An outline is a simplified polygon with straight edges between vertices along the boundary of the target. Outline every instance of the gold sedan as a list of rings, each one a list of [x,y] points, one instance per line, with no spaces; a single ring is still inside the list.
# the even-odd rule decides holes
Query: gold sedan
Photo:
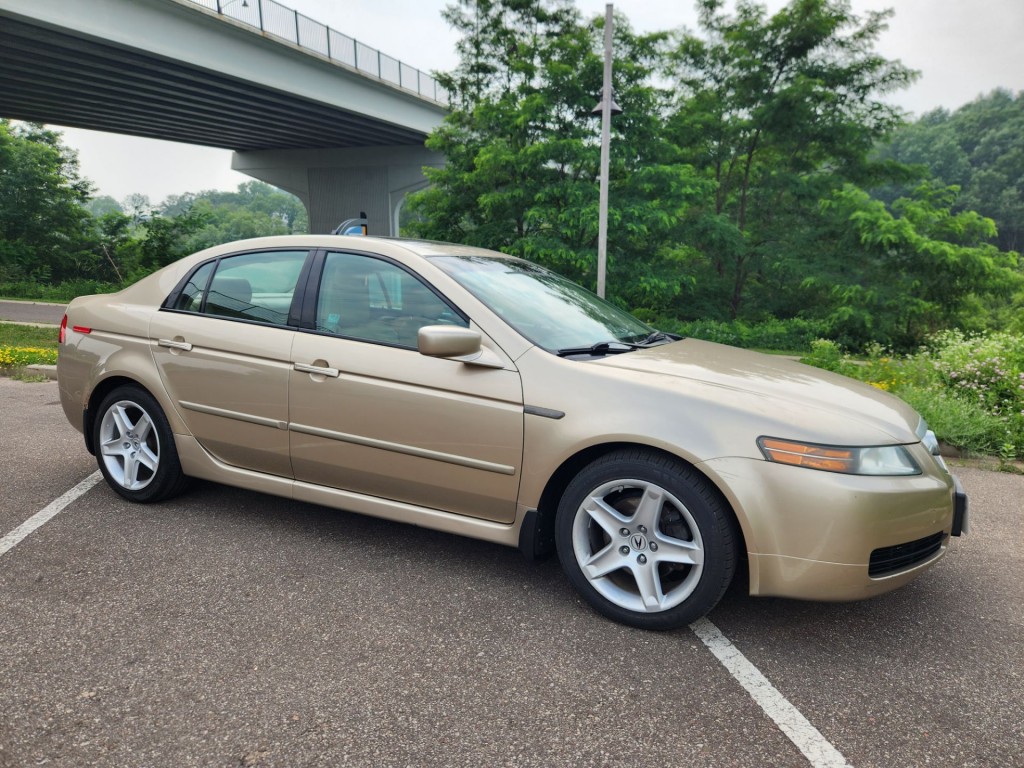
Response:
[[[916,412],[898,399],[858,382],[775,357],[661,333],[569,281],[528,262],[487,251],[449,244],[345,236],[292,236],[233,242],[189,256],[114,294],[83,297],[70,303],[62,328],[58,370],[62,406],[114,491],[134,502],[157,502],[181,492],[194,477],[510,545],[535,558],[556,550],[570,581],[597,611],[632,626],[661,630],[685,625],[712,610],[745,560],[751,594],[823,600],[858,600],[901,586],[935,563],[966,528],[967,499],[939,456],[936,441]]]

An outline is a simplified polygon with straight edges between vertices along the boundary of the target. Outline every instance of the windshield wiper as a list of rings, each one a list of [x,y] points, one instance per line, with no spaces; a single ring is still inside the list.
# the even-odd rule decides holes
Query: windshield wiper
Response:
[[[618,340],[604,341],[596,343],[588,347],[578,347],[559,349],[556,354],[562,357],[578,355],[586,355],[597,356],[611,354],[619,354],[679,340],[683,337],[678,335],[660,331],[655,331],[638,342],[629,342]]]
[[[611,354],[619,354],[628,352],[642,348],[638,344],[614,340],[598,342],[588,347],[565,348],[557,350],[556,354],[561,357],[565,357],[577,355],[586,355],[597,356]]]
[[[641,347],[653,344],[661,344],[680,340],[682,337],[676,334],[656,330],[639,342],[635,342],[636,345]]]

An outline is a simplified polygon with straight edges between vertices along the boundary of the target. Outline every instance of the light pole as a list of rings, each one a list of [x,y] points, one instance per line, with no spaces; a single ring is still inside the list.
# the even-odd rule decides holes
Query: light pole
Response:
[[[611,116],[623,112],[612,99],[611,81],[612,63],[613,4],[608,3],[606,7],[604,35],[604,64],[602,98],[600,103],[594,108],[593,113],[601,112],[601,154],[600,167],[597,293],[599,297],[605,298],[607,255],[608,199],[610,140],[610,128]]]

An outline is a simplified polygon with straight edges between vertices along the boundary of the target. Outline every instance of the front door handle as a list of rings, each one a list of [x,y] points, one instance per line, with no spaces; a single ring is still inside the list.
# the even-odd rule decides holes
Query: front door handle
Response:
[[[341,375],[339,369],[331,367],[300,363],[293,363],[294,370],[322,376],[337,378]]]

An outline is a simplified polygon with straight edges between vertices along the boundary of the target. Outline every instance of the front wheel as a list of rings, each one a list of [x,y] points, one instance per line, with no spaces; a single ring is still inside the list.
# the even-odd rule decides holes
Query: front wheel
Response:
[[[556,517],[556,543],[561,563],[573,585],[592,606],[609,618],[638,628],[664,630],[684,626],[706,614],[718,603],[730,583],[737,565],[737,541],[734,518],[709,481],[689,466],[672,457],[645,450],[630,450],[611,453],[589,465],[571,482],[562,497]]]
[[[93,432],[94,450],[101,471],[111,488],[128,500],[141,503],[161,501],[177,494],[186,487],[187,479],[182,472],[170,426],[159,404],[148,392],[136,386],[127,385],[116,388],[106,396],[99,407]]]

